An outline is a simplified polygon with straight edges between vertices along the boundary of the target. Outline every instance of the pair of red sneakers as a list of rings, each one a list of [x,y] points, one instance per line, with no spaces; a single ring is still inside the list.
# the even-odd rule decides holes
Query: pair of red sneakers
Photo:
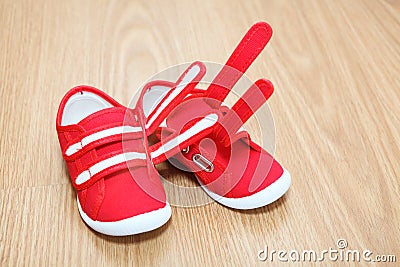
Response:
[[[237,102],[230,108],[223,104],[226,96],[271,38],[272,30],[267,23],[259,22],[250,29],[239,44],[225,65],[205,91],[196,87],[206,73],[205,65],[198,61],[189,66],[176,82],[160,81],[153,81],[145,85],[135,108],[131,109],[120,104],[100,90],[87,86],[78,86],[69,91],[62,100],[58,111],[56,125],[61,148],[74,186],[77,192],[78,209],[84,221],[93,229],[104,234],[117,236],[141,233],[158,228],[169,220],[171,212],[160,178],[154,166],[172,157],[194,173],[205,192],[216,201],[228,207],[239,209],[251,209],[267,205],[282,196],[290,187],[290,175],[269,153],[252,141],[249,135],[242,126],[273,93],[273,86],[270,81],[263,79],[257,80]],[[150,146],[148,136],[157,137],[158,142]]]

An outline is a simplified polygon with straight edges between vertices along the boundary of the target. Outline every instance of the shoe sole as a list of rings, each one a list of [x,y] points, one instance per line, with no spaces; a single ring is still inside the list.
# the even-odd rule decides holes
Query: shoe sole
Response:
[[[149,212],[132,217],[117,221],[109,222],[96,221],[91,219],[82,209],[78,199],[77,198],[78,209],[83,220],[89,227],[98,232],[104,234],[112,236],[124,236],[138,234],[150,231],[158,228],[165,224],[169,220],[171,216],[171,207],[167,202],[165,207],[160,209]]]
[[[275,201],[285,194],[288,190],[290,186],[291,182],[291,177],[288,171],[284,169],[282,176],[273,183],[264,189],[252,195],[240,198],[230,198],[224,197],[215,193],[211,191],[204,185],[200,181],[197,177],[196,177],[203,189],[212,199],[221,204],[230,208],[244,210],[253,209],[265,206]]]

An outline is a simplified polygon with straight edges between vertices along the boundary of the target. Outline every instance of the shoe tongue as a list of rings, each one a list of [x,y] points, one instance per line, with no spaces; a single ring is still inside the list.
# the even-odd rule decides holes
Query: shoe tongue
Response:
[[[87,131],[96,128],[100,127],[104,127],[106,125],[112,124],[115,126],[119,121],[121,125],[124,125],[124,121],[126,112],[126,108],[122,107],[114,107],[110,108],[107,108],[94,113],[85,118],[77,124],[82,127]]]

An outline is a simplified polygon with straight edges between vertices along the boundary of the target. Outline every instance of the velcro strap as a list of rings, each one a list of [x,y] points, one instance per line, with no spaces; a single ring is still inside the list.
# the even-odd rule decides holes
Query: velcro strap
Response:
[[[137,139],[143,136],[143,132],[141,127],[137,126],[122,126],[118,123],[91,130],[86,132],[82,135],[69,142],[64,151],[63,150],[63,155],[66,160],[72,160],[87,152],[87,151],[99,146],[112,142],[124,139],[125,140]]]
[[[81,190],[87,188],[103,177],[124,169],[137,167],[142,166],[146,166],[146,154],[138,152],[127,152],[123,153],[122,150],[120,153],[108,155],[97,160],[98,161],[85,170],[79,173],[73,180],[73,185],[77,190]]]
[[[247,69],[265,47],[271,38],[272,34],[272,29],[266,22],[258,22],[251,27],[236,48],[224,66],[214,79],[208,88],[206,93],[206,97],[218,100],[218,101],[210,103],[214,108],[218,108],[218,105],[224,101],[229,92]]]
[[[220,116],[217,110],[216,110],[203,116],[201,119],[193,121],[184,126],[179,133],[174,133],[163,139],[158,143],[150,147],[150,156],[154,164],[158,164],[164,161],[168,158],[180,152],[184,148],[193,144],[199,141],[209,134],[214,131],[214,127],[216,126]]]
[[[148,134],[153,133],[157,128],[165,119],[168,115],[175,107],[181,103],[184,98],[188,95],[199,82],[205,74],[205,67],[203,63],[197,61],[190,65],[186,71],[181,75],[176,83],[176,86],[171,89],[163,98],[158,104],[148,117],[146,123],[146,127]]]
[[[217,138],[221,140],[226,146],[233,142],[241,135],[236,134],[240,128],[267,100],[272,94],[274,89],[273,84],[269,80],[261,79],[256,81],[234,105],[231,109],[227,111],[226,115],[222,118],[220,123],[215,131]]]

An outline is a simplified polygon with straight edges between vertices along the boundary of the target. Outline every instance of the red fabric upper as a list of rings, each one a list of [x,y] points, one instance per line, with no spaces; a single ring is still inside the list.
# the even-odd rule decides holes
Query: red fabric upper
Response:
[[[104,138],[85,148],[70,157],[63,154],[74,186],[77,191],[79,201],[83,210],[91,219],[99,221],[115,221],[128,218],[165,207],[166,203],[165,193],[158,175],[151,162],[139,159],[121,163],[106,169],[94,176],[88,181],[80,185],[75,184],[75,179],[79,173],[86,170],[91,166],[100,161],[125,152],[145,152],[143,140],[143,133],[135,134],[122,134]],[[141,126],[135,119],[135,110],[128,109],[120,104],[104,93],[94,88],[86,86],[78,86],[69,91],[63,99],[59,108],[56,125],[61,148],[64,153],[67,147],[88,134],[117,126],[129,125],[134,126]],[[104,109],[88,116],[76,124],[63,126],[61,124],[62,117],[66,103],[70,97],[83,91],[96,94],[110,103],[115,107]]]
[[[273,87],[270,81],[262,79],[253,84],[237,103],[230,109],[221,105],[229,92],[270,40],[272,35],[272,28],[266,22],[259,22],[252,26],[238,45],[224,66],[211,83],[207,90],[194,89],[191,96],[186,97],[182,102],[175,104],[166,120],[167,127],[159,130],[159,136],[162,142],[172,134],[178,132],[194,119],[201,118],[210,113],[218,113],[218,122],[209,134],[204,136],[197,135],[191,140],[188,152],[175,154],[175,158],[194,172],[201,182],[207,186],[211,191],[225,197],[238,198],[249,196],[264,189],[282,176],[283,168],[273,158],[269,153],[253,142],[245,131],[239,132],[237,131],[271,95],[273,91]],[[200,154],[213,164],[214,170],[210,172],[201,169],[192,161],[195,154]],[[176,84],[160,81],[149,83],[148,89],[157,84],[170,87],[172,91]]]
[[[229,135],[223,124],[218,124],[210,134],[191,144],[188,153],[178,153],[174,157],[194,172],[201,182],[207,186],[210,190],[222,196],[233,198],[238,198],[251,195],[264,189],[281,177],[283,173],[283,169],[277,161],[266,151],[252,141],[246,132],[239,133],[239,138],[235,138],[235,135]],[[207,110],[211,112],[212,108],[203,97],[198,96],[188,99],[184,102],[168,116],[167,121],[168,128],[173,129],[180,129],[185,124],[193,118],[202,117]],[[201,154],[213,163],[215,169],[211,172],[206,172],[193,163],[192,157],[196,154]],[[227,136],[230,141],[227,146],[221,136]],[[160,135],[161,140],[167,136],[170,131],[165,131],[161,129],[161,133],[166,133],[166,136]],[[206,143],[202,141],[208,139],[212,139]]]

